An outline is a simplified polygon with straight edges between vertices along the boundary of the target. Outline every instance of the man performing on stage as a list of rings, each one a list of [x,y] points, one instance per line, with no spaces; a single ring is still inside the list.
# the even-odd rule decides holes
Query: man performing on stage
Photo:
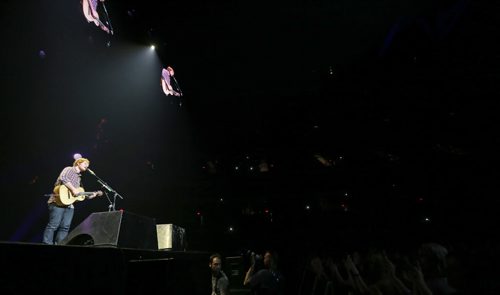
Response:
[[[87,171],[90,163],[88,159],[84,158],[80,158],[75,160],[72,167],[67,167],[62,170],[55,184],[56,188],[47,202],[49,211],[49,221],[45,229],[43,236],[43,244],[57,244],[67,237],[74,213],[74,207],[72,203],[77,200],[82,200],[86,198],[91,199],[99,195],[103,195],[101,191],[86,194],[80,186],[81,180],[81,173]],[[65,199],[63,200],[61,195],[64,190],[65,194]],[[54,235],[57,230],[56,236],[54,240]]]
[[[81,0],[82,2],[82,6],[84,15],[88,22],[94,22],[96,26],[100,27],[101,29],[109,34],[113,34],[113,30],[109,28],[101,21],[99,15],[97,11],[98,1],[103,2],[106,0]]]
[[[182,106],[182,101],[181,103],[180,98],[182,95],[182,91],[181,91],[178,83],[174,76],[174,71],[172,67],[168,66],[167,68],[162,70],[161,83],[163,91],[167,96],[174,96],[179,98],[179,106]]]

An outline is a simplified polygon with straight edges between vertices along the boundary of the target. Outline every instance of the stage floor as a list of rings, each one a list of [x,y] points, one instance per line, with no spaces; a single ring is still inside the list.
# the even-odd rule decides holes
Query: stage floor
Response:
[[[108,246],[97,246],[49,245],[32,243],[0,242],[0,294],[22,294],[26,292],[43,294],[98,294],[209,294],[211,289],[208,262],[209,253],[205,252],[153,250],[141,250]]]

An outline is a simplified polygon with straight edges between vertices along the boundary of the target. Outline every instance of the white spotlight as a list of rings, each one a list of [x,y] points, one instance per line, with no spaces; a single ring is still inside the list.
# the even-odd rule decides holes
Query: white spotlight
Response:
[[[151,50],[155,50],[155,45],[151,45],[150,48]]]

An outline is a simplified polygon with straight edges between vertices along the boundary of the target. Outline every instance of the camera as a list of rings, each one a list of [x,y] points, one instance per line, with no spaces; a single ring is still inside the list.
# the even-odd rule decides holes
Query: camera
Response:
[[[248,250],[244,253],[245,260],[246,262],[249,266],[253,266],[254,272],[256,272],[264,268],[263,255],[255,253],[254,251]]]
[[[253,252],[251,253],[250,262],[254,269],[254,272],[256,272],[264,268],[263,255],[257,254]]]

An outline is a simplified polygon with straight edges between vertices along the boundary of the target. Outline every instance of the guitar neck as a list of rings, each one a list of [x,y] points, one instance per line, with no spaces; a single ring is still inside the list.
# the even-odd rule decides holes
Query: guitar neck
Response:
[[[77,195],[81,195],[88,196],[94,194],[94,192],[82,192],[84,193],[80,193]]]

